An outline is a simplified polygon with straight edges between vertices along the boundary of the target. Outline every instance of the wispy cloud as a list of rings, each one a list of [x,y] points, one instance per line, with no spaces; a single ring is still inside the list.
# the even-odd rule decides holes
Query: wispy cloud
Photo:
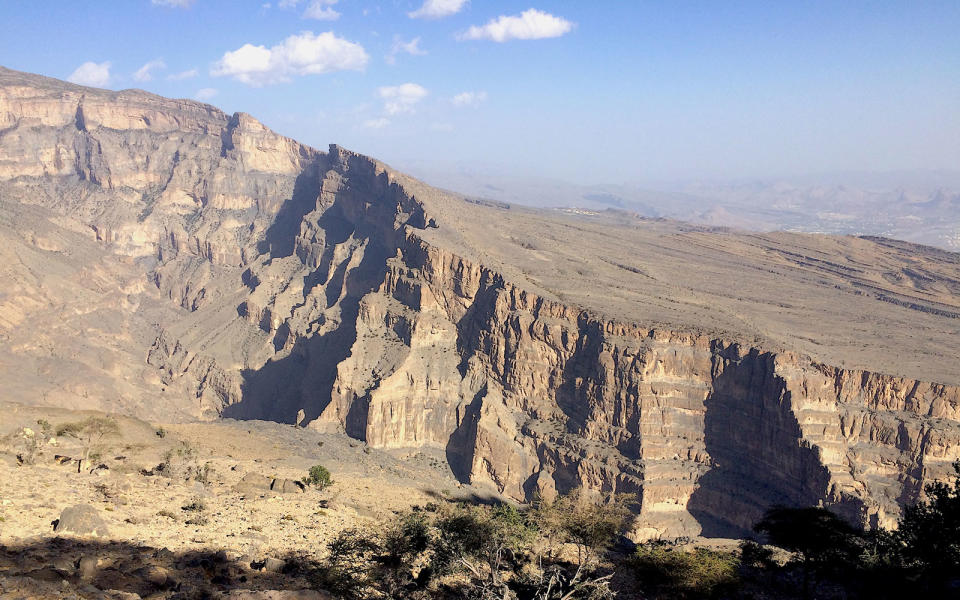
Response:
[[[386,55],[385,60],[387,63],[392,65],[396,63],[396,55],[403,53],[415,56],[425,55],[428,53],[419,46],[421,39],[420,37],[414,38],[408,42],[403,41],[399,35],[396,35],[392,46],[390,52]]]
[[[332,31],[316,35],[309,31],[288,37],[280,43],[269,48],[261,45],[245,44],[236,50],[227,52],[211,67],[211,76],[226,76],[255,87],[287,81],[296,75],[320,74],[344,70],[362,70],[367,64],[369,57],[361,45],[336,36]]]
[[[170,7],[179,8],[186,8],[193,4],[194,0],[150,0],[153,5]]]
[[[384,100],[384,110],[389,115],[393,115],[414,112],[414,107],[428,95],[428,91],[423,87],[414,83],[405,83],[397,86],[385,86],[378,88],[377,93],[380,98]]]
[[[108,85],[110,81],[110,73],[111,63],[107,61],[100,63],[89,61],[80,65],[67,79],[70,82],[82,85],[97,87],[104,87]]]
[[[466,6],[469,0],[424,0],[423,5],[418,9],[407,14],[411,18],[438,19],[458,13]]]
[[[384,117],[380,117],[382,118],[372,119],[364,121],[363,126],[370,129],[380,129],[385,127],[390,124],[390,120]]]
[[[166,79],[175,81],[180,80],[190,79],[199,75],[198,71],[196,68],[168,75]]]
[[[572,30],[574,24],[567,20],[536,9],[531,8],[518,15],[512,16],[502,15],[481,26],[472,26],[458,37],[462,40],[489,40],[497,42],[503,42],[516,39],[521,40],[528,40],[560,37]]]
[[[214,88],[201,88],[194,94],[194,98],[199,101],[203,101],[205,102],[210,100],[218,94],[218,90]]]
[[[167,64],[161,59],[155,59],[146,63],[133,74],[133,79],[139,82],[144,82],[151,81],[153,77],[152,71],[165,69]]]
[[[306,9],[303,14],[303,18],[319,20],[326,20],[330,21],[338,19],[341,14],[331,7],[336,4],[338,0],[313,0]]]
[[[484,91],[473,92],[475,91],[466,91],[455,95],[452,99],[453,106],[464,107],[477,107],[487,99],[487,93]]]

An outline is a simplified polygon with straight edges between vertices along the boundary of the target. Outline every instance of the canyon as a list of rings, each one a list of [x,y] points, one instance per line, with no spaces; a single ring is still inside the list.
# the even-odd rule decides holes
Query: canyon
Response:
[[[890,526],[930,481],[947,478],[960,454],[960,254],[890,239],[786,233],[758,233],[639,217],[629,212],[529,209],[435,189],[370,158],[332,144],[325,153],[276,134],[249,115],[133,90],[110,92],[0,68],[0,258],[5,284],[0,295],[0,374],[6,400],[27,404],[109,411],[157,421],[256,419],[298,424],[326,433],[341,433],[386,451],[420,448],[443,452],[456,479],[521,502],[582,488],[593,493],[626,493],[636,498],[635,539],[740,536],[772,505],[825,505],[859,526]]]

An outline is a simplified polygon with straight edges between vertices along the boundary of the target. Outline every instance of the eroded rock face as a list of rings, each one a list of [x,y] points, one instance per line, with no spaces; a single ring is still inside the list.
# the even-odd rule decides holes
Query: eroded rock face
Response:
[[[0,332],[9,343],[0,363],[15,399],[50,403],[131,412],[147,418],[262,418],[344,432],[377,448],[432,447],[444,449],[456,476],[522,501],[576,489],[635,494],[640,507],[634,537],[738,534],[772,504],[825,504],[860,525],[888,524],[960,455],[960,374],[955,363],[914,371],[942,375],[948,386],[903,371],[897,377],[811,358],[809,347],[832,347],[824,356],[896,365],[895,355],[832,348],[835,338],[856,345],[856,328],[832,327],[831,336],[797,338],[798,352],[782,342],[814,308],[829,322],[829,305],[775,299],[770,291],[795,270],[807,277],[789,289],[826,297],[850,288],[849,301],[910,323],[949,345],[960,335],[960,258],[945,252],[921,261],[899,245],[857,240],[850,251],[873,253],[885,270],[874,277],[865,261],[806,247],[820,238],[765,239],[658,224],[609,222],[621,236],[648,235],[684,243],[660,245],[689,268],[736,278],[744,269],[728,266],[731,244],[757,249],[747,289],[704,304],[694,288],[656,279],[656,271],[602,258],[615,274],[657,290],[646,295],[608,284],[590,300],[590,272],[569,271],[574,291],[561,289],[545,272],[566,267],[562,253],[544,237],[519,243],[525,262],[497,250],[498,239],[471,240],[480,220],[513,219],[575,232],[559,243],[574,244],[590,223],[482,207],[429,188],[363,156],[332,145],[325,154],[275,134],[247,115],[228,116],[204,104],[163,99],[137,91],[103,92],[0,69],[0,228],[10,284],[0,303]],[[905,338],[904,352],[957,358],[957,345],[937,351]],[[907,280],[887,275],[895,268],[921,274]],[[626,299],[612,312],[611,295]]]

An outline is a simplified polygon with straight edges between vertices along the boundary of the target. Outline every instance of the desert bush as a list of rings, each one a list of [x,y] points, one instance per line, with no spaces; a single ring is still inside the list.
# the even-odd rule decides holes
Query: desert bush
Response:
[[[308,475],[301,480],[306,485],[314,486],[321,490],[325,489],[334,483],[331,477],[330,471],[325,467],[321,465],[315,465],[309,469]]]
[[[81,442],[83,450],[83,456],[78,462],[78,473],[82,470],[83,464],[90,460],[92,451],[99,456],[103,449],[103,440],[120,435],[120,427],[116,420],[109,417],[91,416],[81,421],[63,424],[57,428],[56,433],[57,437],[71,437]]]
[[[892,567],[900,571],[903,579],[920,582],[922,586],[941,594],[952,583],[960,582],[960,461],[953,464],[955,476],[951,483],[936,482],[925,486],[925,499],[910,507],[905,508],[894,532],[879,532],[875,537],[876,549],[881,561],[878,567],[882,569]]]
[[[649,594],[674,598],[687,598],[710,597],[736,586],[738,580],[739,560],[735,553],[718,551],[702,548],[688,550],[676,545],[662,542],[653,542],[639,546],[628,561],[641,588]]]
[[[207,484],[213,472],[211,463],[207,462],[201,466],[199,462],[199,453],[192,445],[185,441],[181,441],[165,452],[162,463],[157,470],[164,476],[171,478],[188,480],[192,479]]]
[[[421,510],[402,514],[377,529],[354,529],[342,531],[328,547],[330,557],[314,574],[317,585],[346,598],[471,598],[479,600],[510,598],[521,600],[598,600],[614,597],[609,588],[610,572],[600,570],[601,556],[620,532],[629,514],[622,503],[609,498],[598,504],[577,496],[552,503],[542,503],[534,510],[523,511],[507,504],[494,506],[445,504],[431,506],[432,512]],[[554,545],[565,545],[576,558],[569,560],[548,553],[547,535],[552,537]]]
[[[202,512],[206,510],[206,504],[202,498],[197,497],[193,499],[192,498],[191,502],[181,507],[182,511],[195,512]]]

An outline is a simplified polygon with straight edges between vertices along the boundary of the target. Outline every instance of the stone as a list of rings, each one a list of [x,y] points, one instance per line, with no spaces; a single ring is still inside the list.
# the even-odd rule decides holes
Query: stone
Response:
[[[107,526],[95,508],[87,504],[81,504],[66,508],[62,512],[53,530],[58,533],[66,532],[83,535],[92,535],[103,536],[109,534]]]
[[[171,582],[170,572],[166,569],[162,567],[154,565],[147,565],[134,571],[133,575],[141,580],[158,589],[163,589],[169,586]]]
[[[80,558],[77,569],[78,576],[85,581],[89,581],[95,578],[98,572],[99,559],[95,556],[86,555]]]
[[[277,573],[281,573],[286,565],[285,561],[271,557],[269,557],[264,560],[263,568],[266,572]]]
[[[271,491],[287,494],[292,493],[303,493],[305,490],[305,484],[299,481],[287,479],[274,479],[271,485]]]
[[[269,478],[258,473],[251,472],[244,475],[238,483],[233,486],[234,491],[245,493],[262,493],[269,492],[273,483],[273,479]]]

